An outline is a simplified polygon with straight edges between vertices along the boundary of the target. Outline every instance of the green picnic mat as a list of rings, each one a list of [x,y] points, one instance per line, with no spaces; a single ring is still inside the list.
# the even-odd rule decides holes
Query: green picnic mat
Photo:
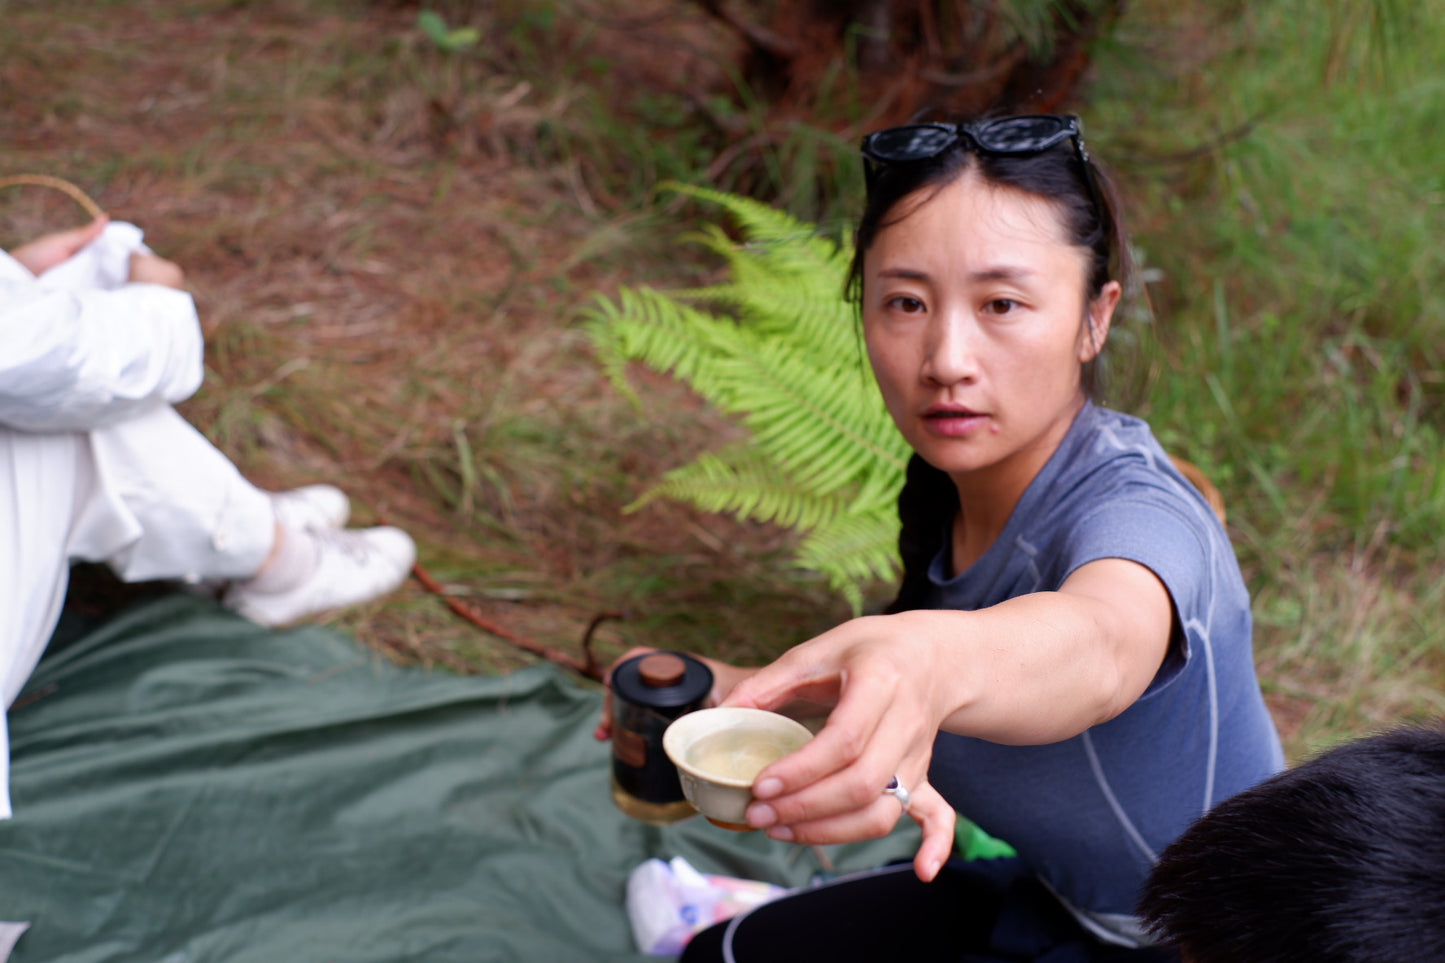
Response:
[[[204,599],[178,593],[141,602],[96,627],[65,626],[11,713],[13,821],[0,822],[0,920],[30,921],[11,962],[140,960],[180,963],[208,961],[640,961],[623,906],[626,875],[646,858],[684,855],[698,870],[799,886],[821,869],[815,851],[716,828],[697,818],[660,829],[629,820],[609,801],[609,749],[592,738],[602,693],[546,664],[498,677],[471,677],[394,665],[341,632],[314,626],[279,632],[262,629]],[[841,872],[912,855],[918,832],[906,821],[887,839],[826,851]]]

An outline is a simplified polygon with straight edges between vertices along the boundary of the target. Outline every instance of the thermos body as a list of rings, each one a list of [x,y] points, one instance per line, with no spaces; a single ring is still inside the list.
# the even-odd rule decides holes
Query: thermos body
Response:
[[[704,705],[713,686],[713,674],[706,664],[688,654],[672,652],[651,652],[618,663],[612,673],[612,797],[620,809],[636,819],[655,824],[666,824],[696,814],[682,792],[676,768],[663,752],[663,732],[673,720]]]

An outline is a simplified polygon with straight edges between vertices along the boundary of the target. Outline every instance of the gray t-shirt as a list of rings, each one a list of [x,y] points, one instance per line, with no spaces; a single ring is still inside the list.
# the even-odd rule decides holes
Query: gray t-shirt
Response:
[[[1170,653],[1146,693],[1120,716],[1063,742],[1040,746],[1007,746],[942,732],[936,741],[930,780],[957,810],[991,834],[1009,842],[1086,927],[1108,941],[1131,945],[1142,941],[1133,910],[1143,881],[1160,851],[1210,807],[1281,769],[1283,760],[1277,733],[1263,701],[1253,665],[1249,600],[1227,534],[1199,492],[1177,472],[1142,420],[1086,404],[1059,448],[1027,490],[997,541],[970,569],[948,580],[948,547],[932,560],[925,608],[979,609],[1028,593],[1056,590],[1078,567],[1099,558],[1127,558],[1151,569],[1168,589],[1178,617]]]

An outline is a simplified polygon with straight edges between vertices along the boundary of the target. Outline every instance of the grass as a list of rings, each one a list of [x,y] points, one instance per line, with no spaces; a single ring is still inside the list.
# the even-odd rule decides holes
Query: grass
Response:
[[[846,616],[846,604],[787,565],[792,535],[658,503],[630,516],[620,510],[665,470],[739,435],[738,430],[670,381],[640,376],[646,405],[638,411],[607,386],[577,325],[586,303],[627,283],[682,286],[713,278],[717,266],[679,244],[701,211],[654,194],[664,178],[758,192],[838,231],[859,190],[843,139],[804,122],[771,131],[730,70],[731,42],[687,4],[658,0],[620,15],[583,0],[428,3],[450,26],[476,29],[478,43],[443,50],[418,27],[416,3],[291,0],[100,3],[7,1],[0,53],[3,169],[57,174],[76,182],[188,270],[208,331],[208,384],[184,411],[262,485],[338,480],[356,495],[359,517],[401,523],[419,538],[424,563],[449,587],[519,633],[572,649],[595,613],[627,612],[598,631],[603,654],[654,643],[756,662]],[[1126,184],[1156,317],[1120,330],[1119,402],[1148,416],[1171,448],[1205,466],[1227,496],[1233,535],[1255,598],[1260,669],[1292,757],[1406,717],[1441,713],[1445,490],[1438,456],[1445,427],[1442,140],[1442,2],[1311,5],[1298,0],[1235,6],[1139,0],[1099,56],[1085,113],[1091,144]],[[459,621],[414,584],[389,599],[336,620],[394,657],[464,671],[503,672],[529,660]],[[28,192],[0,193],[0,244],[76,221],[73,204]]]
[[[1143,186],[1137,241],[1159,278],[1150,288],[1158,310],[1149,363],[1155,373],[1142,409],[1170,445],[1205,465],[1227,496],[1236,545],[1254,592],[1262,677],[1295,755],[1404,719],[1439,714],[1445,634],[1438,625],[1444,564],[1445,482],[1438,453],[1445,438],[1445,294],[1431,281],[1445,268],[1437,241],[1445,200],[1433,155],[1445,146],[1436,64],[1445,45],[1445,5],[1382,3],[1320,9],[1282,0],[1239,17],[1171,25],[1197,31],[1199,61],[1120,61],[1096,94],[1108,137],[1117,137],[1125,182]],[[1146,5],[1133,19],[1135,51],[1162,41],[1141,25],[1168,21],[1161,5]],[[1379,29],[1362,30],[1358,18],[1373,10],[1383,15]]]

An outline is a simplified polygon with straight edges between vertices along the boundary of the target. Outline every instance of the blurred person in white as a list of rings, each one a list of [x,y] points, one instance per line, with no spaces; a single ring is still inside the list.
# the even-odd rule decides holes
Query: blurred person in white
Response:
[[[397,528],[345,529],[350,505],[344,492],[324,483],[276,493],[259,490],[171,406],[195,393],[203,379],[203,335],[181,267],[149,251],[138,228],[101,217],[82,228],[51,234],[0,255],[0,706],[8,711],[38,662],[59,620],[73,562],[105,562],[123,581],[223,582],[222,604],[263,625],[276,626],[383,596],[404,582],[416,557],[413,539]],[[8,732],[0,716],[0,819],[10,816]]]

